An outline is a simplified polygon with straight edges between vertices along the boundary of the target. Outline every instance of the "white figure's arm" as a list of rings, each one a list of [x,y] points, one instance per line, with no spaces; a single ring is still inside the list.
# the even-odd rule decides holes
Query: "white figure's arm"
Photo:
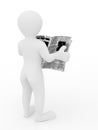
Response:
[[[22,55],[21,46],[21,42],[19,42],[18,45],[18,52],[21,57]]]
[[[64,50],[67,48],[65,46],[61,47],[60,50],[54,53],[50,54],[45,44],[46,43],[40,42],[39,45],[39,51],[41,56],[45,61],[50,62],[51,62],[56,59],[61,60],[67,62],[69,59],[69,53],[68,52],[64,52]]]

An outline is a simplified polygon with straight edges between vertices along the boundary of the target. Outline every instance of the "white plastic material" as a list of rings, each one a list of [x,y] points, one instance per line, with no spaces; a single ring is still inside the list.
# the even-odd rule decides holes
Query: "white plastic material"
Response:
[[[18,21],[18,25],[20,30],[23,34],[25,37],[25,39],[21,40],[18,45],[18,47],[19,53],[22,57],[23,55],[24,63],[21,73],[21,77],[20,78],[23,90],[22,102],[23,104],[24,112],[24,116],[27,117],[31,116],[34,112],[35,114],[35,121],[40,122],[40,121],[44,121],[52,119],[54,119],[56,116],[54,112],[50,111],[46,113],[43,113],[43,109],[44,105],[45,95],[44,90],[45,92],[44,85],[44,80],[41,65],[41,57],[48,62],[50,62],[56,59],[59,59],[64,61],[67,62],[69,58],[69,53],[64,51],[66,47],[63,46],[59,51],[53,54],[49,54],[48,50],[45,44],[41,41],[37,39],[36,40],[36,36],[39,32],[42,26],[42,20],[39,14],[35,12],[31,11],[25,11],[19,16]],[[34,106],[32,106],[31,108],[30,103],[32,93],[33,91],[35,100]]]

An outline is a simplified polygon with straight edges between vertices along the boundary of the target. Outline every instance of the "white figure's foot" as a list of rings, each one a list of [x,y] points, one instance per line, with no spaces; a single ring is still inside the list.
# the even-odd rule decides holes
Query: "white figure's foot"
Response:
[[[35,111],[35,107],[34,106],[30,106],[30,111],[25,113],[24,112],[24,117],[27,118],[31,116]]]
[[[39,117],[38,117],[34,120],[37,122],[41,122],[51,120],[55,118],[56,118],[56,114],[54,112],[50,111],[45,113],[44,113]]]

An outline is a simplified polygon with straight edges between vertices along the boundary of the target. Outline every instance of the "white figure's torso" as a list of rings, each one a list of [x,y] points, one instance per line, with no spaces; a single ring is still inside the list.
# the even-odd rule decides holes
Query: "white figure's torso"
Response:
[[[23,75],[27,75],[31,76],[33,81],[36,82],[37,82],[43,78],[41,64],[41,59],[38,48],[39,48],[39,40],[38,40],[34,38],[27,38],[23,40],[20,42],[20,47],[24,62],[23,69],[22,68],[22,73]]]

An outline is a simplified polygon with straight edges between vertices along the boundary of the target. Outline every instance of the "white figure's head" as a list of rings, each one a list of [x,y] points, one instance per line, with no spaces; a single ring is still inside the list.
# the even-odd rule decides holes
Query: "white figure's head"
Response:
[[[20,30],[23,34],[25,37],[32,37],[33,36],[34,37],[39,33],[42,26],[42,21],[41,16],[37,13],[33,11],[26,11],[21,14],[20,15],[18,19],[18,25]]]

